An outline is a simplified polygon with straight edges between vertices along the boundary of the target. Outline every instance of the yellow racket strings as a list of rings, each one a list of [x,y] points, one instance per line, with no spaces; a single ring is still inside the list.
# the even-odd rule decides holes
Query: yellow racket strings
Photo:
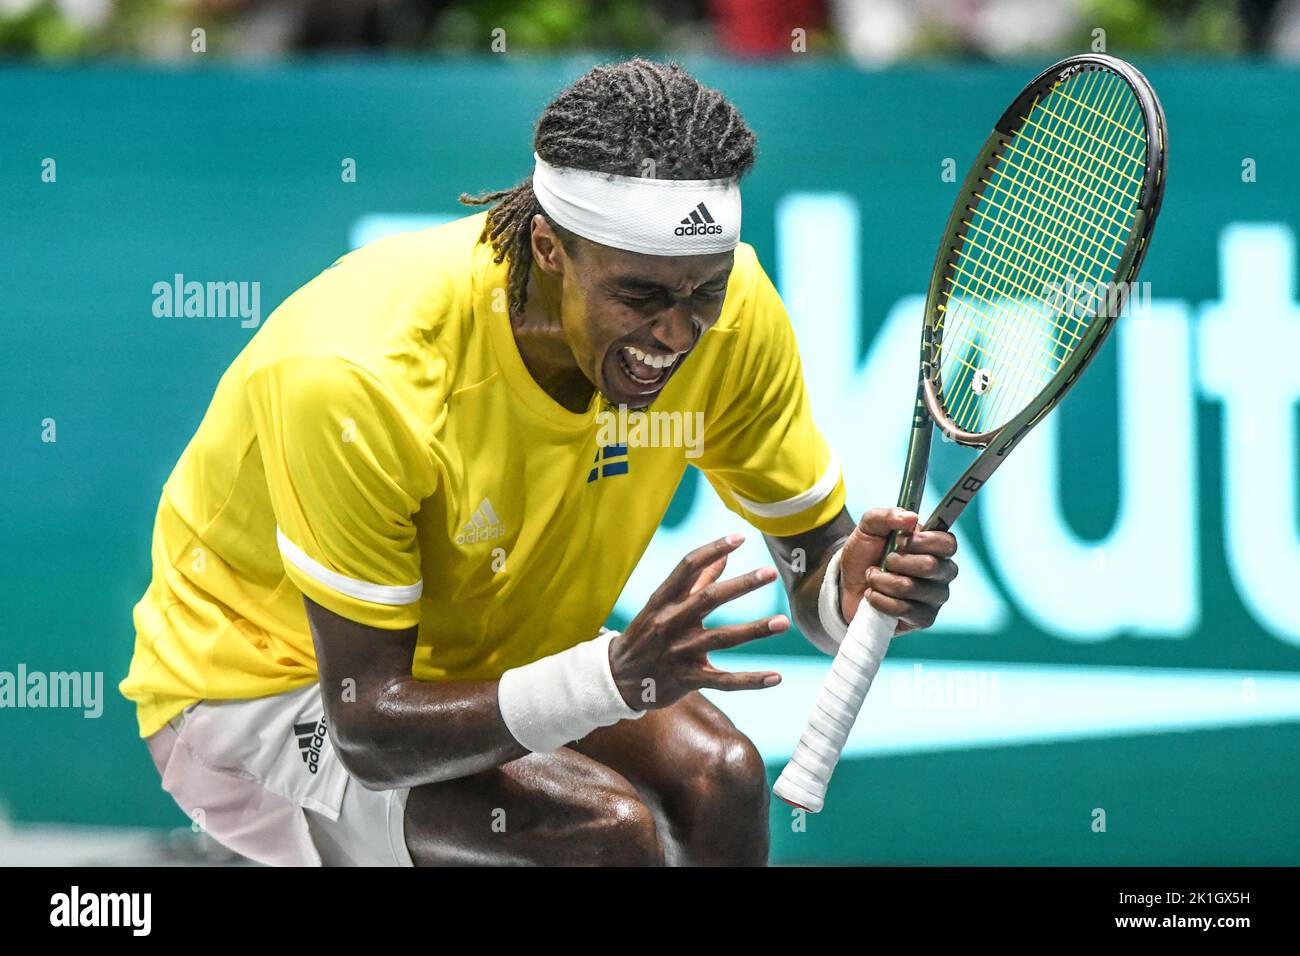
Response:
[[[1146,157],[1146,133],[1139,101],[1123,78],[1105,69],[1095,69],[1073,74],[1033,102],[1019,129],[996,150],[963,223],[964,233],[948,266],[940,296],[940,378],[944,408],[958,428],[978,434],[998,429],[1038,395],[1082,339],[1088,325],[1104,304],[1133,223]]]

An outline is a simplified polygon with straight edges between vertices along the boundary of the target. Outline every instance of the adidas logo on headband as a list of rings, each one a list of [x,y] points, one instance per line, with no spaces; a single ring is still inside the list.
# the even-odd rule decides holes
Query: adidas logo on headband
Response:
[[[552,166],[536,155],[531,189],[542,210],[557,224],[596,243],[631,252],[661,256],[693,255],[726,252],[738,245],[742,216],[740,188],[735,178],[700,180],[668,180],[620,175],[591,170]]]
[[[723,232],[722,226],[717,224],[704,203],[700,202],[689,215],[681,220],[681,224],[674,231],[675,236],[717,235]]]

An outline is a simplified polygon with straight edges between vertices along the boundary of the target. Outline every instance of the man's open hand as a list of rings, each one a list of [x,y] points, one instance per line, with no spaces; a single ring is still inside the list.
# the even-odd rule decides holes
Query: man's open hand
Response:
[[[789,622],[785,615],[776,615],[749,622],[711,628],[704,625],[704,617],[724,604],[774,581],[778,575],[773,568],[762,568],[734,578],[719,580],[729,557],[745,539],[736,533],[696,549],[684,558],[627,628],[611,642],[609,652],[612,675],[627,705],[638,710],[666,707],[693,690],[710,689],[729,691],[774,687],[781,679],[775,672],[727,672],[714,667],[708,659],[708,652],[731,648],[787,630]]]

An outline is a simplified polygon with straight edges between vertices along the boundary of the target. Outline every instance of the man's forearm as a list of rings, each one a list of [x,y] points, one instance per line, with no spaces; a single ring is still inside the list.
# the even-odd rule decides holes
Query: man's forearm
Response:
[[[819,610],[819,596],[830,561],[849,538],[855,525],[845,510],[831,522],[806,534],[788,537],[765,536],[765,541],[773,557],[786,589],[793,622],[800,632],[817,648],[828,654],[834,654],[840,641],[825,628]]]
[[[818,564],[796,579],[787,583],[787,593],[791,609],[791,616],[798,630],[817,648],[828,654],[835,655],[840,639],[828,631],[823,622],[819,607],[820,593],[832,558],[847,540],[847,536],[828,550]]]
[[[623,719],[638,719],[645,711],[633,709],[625,700],[612,671],[610,647],[618,634],[604,631],[599,637],[507,671],[496,681],[460,682],[424,682],[405,677],[389,680],[338,737],[345,742],[340,749],[357,774],[375,788],[384,789],[443,781],[473,774],[515,760],[530,752],[549,753]]]
[[[616,635],[610,632],[539,660],[507,670],[498,681],[421,681],[410,674],[418,637],[418,627],[390,630],[353,622],[305,598],[307,613],[316,647],[321,691],[331,736],[341,760],[353,776],[370,789],[392,789],[456,779],[497,767],[533,752],[549,752],[612,723],[642,715],[624,700],[613,674],[609,648]]]
[[[498,681],[419,681],[411,675],[419,628],[391,630],[354,622],[304,597],[304,603],[315,646],[321,694],[331,738],[344,765],[363,785],[373,789],[390,789],[452,779],[501,765],[527,753],[505,723],[499,704]]]
[[[341,703],[338,707],[365,707],[336,724],[340,755],[352,775],[370,789],[394,789],[459,778],[496,767],[526,755],[529,751],[516,740],[503,719],[498,699],[498,681],[459,681],[429,682],[408,677],[392,680],[376,694],[354,704]]]

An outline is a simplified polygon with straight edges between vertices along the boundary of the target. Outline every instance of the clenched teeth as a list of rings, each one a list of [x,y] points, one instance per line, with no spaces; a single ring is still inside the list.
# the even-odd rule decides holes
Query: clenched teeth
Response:
[[[650,355],[639,349],[631,346],[624,346],[623,351],[630,358],[650,368],[661,369],[672,366],[683,353],[674,353],[670,355]]]

